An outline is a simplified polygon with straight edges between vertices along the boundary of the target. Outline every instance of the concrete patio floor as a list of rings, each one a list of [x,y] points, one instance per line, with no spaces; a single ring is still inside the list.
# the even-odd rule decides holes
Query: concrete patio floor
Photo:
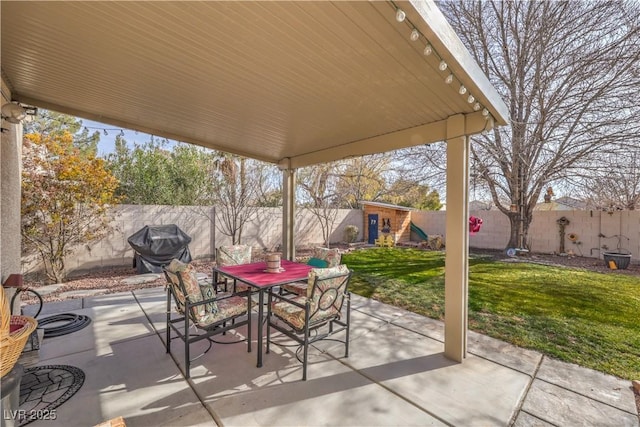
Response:
[[[295,358],[295,347],[273,345],[261,368],[256,368],[256,352],[246,353],[246,343],[214,344],[211,351],[192,363],[191,380],[185,380],[181,370],[183,363],[182,341],[175,341],[170,355],[164,351],[164,325],[165,294],[161,288],[157,288],[46,304],[40,317],[59,312],[70,312],[89,315],[93,321],[88,327],[68,335],[45,339],[40,351],[38,365],[62,364],[75,366],[84,371],[86,378],[83,386],[72,398],[57,408],[57,421],[34,421],[30,426],[91,426],[122,415],[128,427],[143,426],[296,426],[311,425],[340,426],[415,426],[438,425],[467,426],[640,426],[630,382],[546,357],[476,333],[470,333],[468,358],[461,365],[443,357],[443,323],[355,295],[352,304],[352,332],[349,358],[342,358],[344,346],[332,341],[320,341],[311,352],[307,382],[301,381],[301,365]],[[240,329],[219,339],[233,341],[245,335],[246,329]],[[207,345],[202,342],[192,346],[192,355]],[[273,340],[287,345],[281,335]]]

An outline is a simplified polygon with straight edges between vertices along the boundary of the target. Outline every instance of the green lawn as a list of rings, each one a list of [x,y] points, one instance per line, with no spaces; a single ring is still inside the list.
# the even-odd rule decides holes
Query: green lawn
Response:
[[[470,263],[469,292],[469,329],[524,347],[538,350],[553,357],[628,379],[640,379],[640,278],[615,273],[603,274],[583,270],[524,263],[505,263],[471,255]],[[350,286],[351,292],[437,319],[444,319],[444,254],[439,252],[391,248],[380,248],[373,250],[362,250],[344,254],[343,261],[354,273]]]

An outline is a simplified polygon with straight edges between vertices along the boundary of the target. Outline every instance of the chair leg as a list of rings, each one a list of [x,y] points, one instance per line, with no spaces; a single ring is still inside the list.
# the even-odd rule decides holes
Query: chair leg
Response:
[[[190,378],[190,353],[189,348],[190,350],[189,335],[189,315],[191,308],[187,303],[185,311],[184,336],[183,338],[185,346],[185,378]]]
[[[170,338],[171,332],[170,334],[171,329],[170,325],[171,313],[171,292],[169,288],[167,288],[167,294],[166,327],[166,341],[165,343],[166,353],[170,353],[170,345],[171,341]]]
[[[307,364],[308,354],[309,338],[309,334],[308,327],[306,327],[305,330],[304,338],[303,361],[303,375],[302,380],[306,382],[307,376]]]
[[[305,311],[305,322],[303,352],[304,352],[303,359],[303,381],[306,381],[307,377],[307,366],[308,356],[309,336],[310,332],[309,331],[309,318],[310,304],[308,300],[307,301]]]
[[[350,295],[348,295],[347,298],[347,305],[346,324],[346,328],[345,347],[345,358],[348,358],[349,352],[350,327]]]

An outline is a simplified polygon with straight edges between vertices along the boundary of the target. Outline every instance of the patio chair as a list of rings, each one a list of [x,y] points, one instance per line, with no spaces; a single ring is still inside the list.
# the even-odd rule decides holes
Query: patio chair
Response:
[[[247,335],[248,351],[251,352],[251,316],[248,312],[248,303],[246,298],[235,295],[217,293],[213,283],[198,282],[195,269],[190,265],[175,259],[167,266],[163,268],[167,284],[166,341],[166,352],[171,353],[171,331],[172,329],[185,344],[185,377],[189,378],[192,359],[190,359],[190,344],[206,339],[210,342],[203,354],[193,359],[199,358],[210,350],[213,342],[210,338],[215,335],[224,334],[231,329],[247,325]],[[176,310],[180,316],[172,319],[171,299],[176,305]],[[191,326],[202,333],[190,333]]]
[[[351,275],[350,271],[344,264],[336,267],[312,269],[309,275],[307,291],[307,295],[301,296],[290,294],[281,295],[271,289],[268,297],[267,336],[266,352],[268,353],[271,340],[271,328],[275,329],[300,344],[303,352],[302,360],[296,351],[296,356],[303,365],[303,380],[307,379],[308,345],[327,338],[345,330],[344,344],[345,348],[344,357],[348,357],[349,343],[350,311],[350,295],[348,291],[348,285]],[[346,298],[346,312],[343,314],[343,305]],[[311,331],[315,332],[312,337]]]
[[[383,235],[378,238],[374,240],[375,245],[377,246],[384,247],[393,247],[395,244],[393,237],[390,235]]]
[[[341,262],[341,254],[338,248],[331,249],[322,247],[317,247],[313,250],[311,258],[308,260],[307,264],[317,268],[329,268],[338,266]],[[302,296],[306,295],[308,282],[298,282],[281,286],[283,291],[296,294]]]
[[[217,266],[229,266],[252,263],[252,250],[251,246],[245,245],[232,245],[230,246],[221,246],[216,249],[216,262]],[[214,275],[214,280],[218,288],[222,287],[225,291],[228,291],[229,280],[233,282],[232,287],[232,293],[246,294],[251,291],[251,287],[242,283],[238,283],[234,280],[222,274],[215,272]]]

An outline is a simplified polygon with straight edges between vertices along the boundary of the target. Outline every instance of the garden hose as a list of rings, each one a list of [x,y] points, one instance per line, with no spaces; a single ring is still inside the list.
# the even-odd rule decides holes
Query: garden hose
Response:
[[[85,315],[79,315],[71,313],[61,313],[63,314],[58,314],[38,320],[38,328],[42,328],[44,331],[44,338],[56,337],[72,333],[82,329],[91,323],[91,318]],[[61,325],[55,326],[45,327],[45,325],[61,322],[67,322]]]
[[[33,289],[29,288],[18,288],[15,293],[11,299],[10,304],[10,311],[13,315],[12,309],[13,310],[14,303],[16,299],[21,292],[29,292],[33,294],[37,298],[39,306],[36,312],[32,317],[36,319],[42,310],[43,306],[43,299],[41,295]]]

